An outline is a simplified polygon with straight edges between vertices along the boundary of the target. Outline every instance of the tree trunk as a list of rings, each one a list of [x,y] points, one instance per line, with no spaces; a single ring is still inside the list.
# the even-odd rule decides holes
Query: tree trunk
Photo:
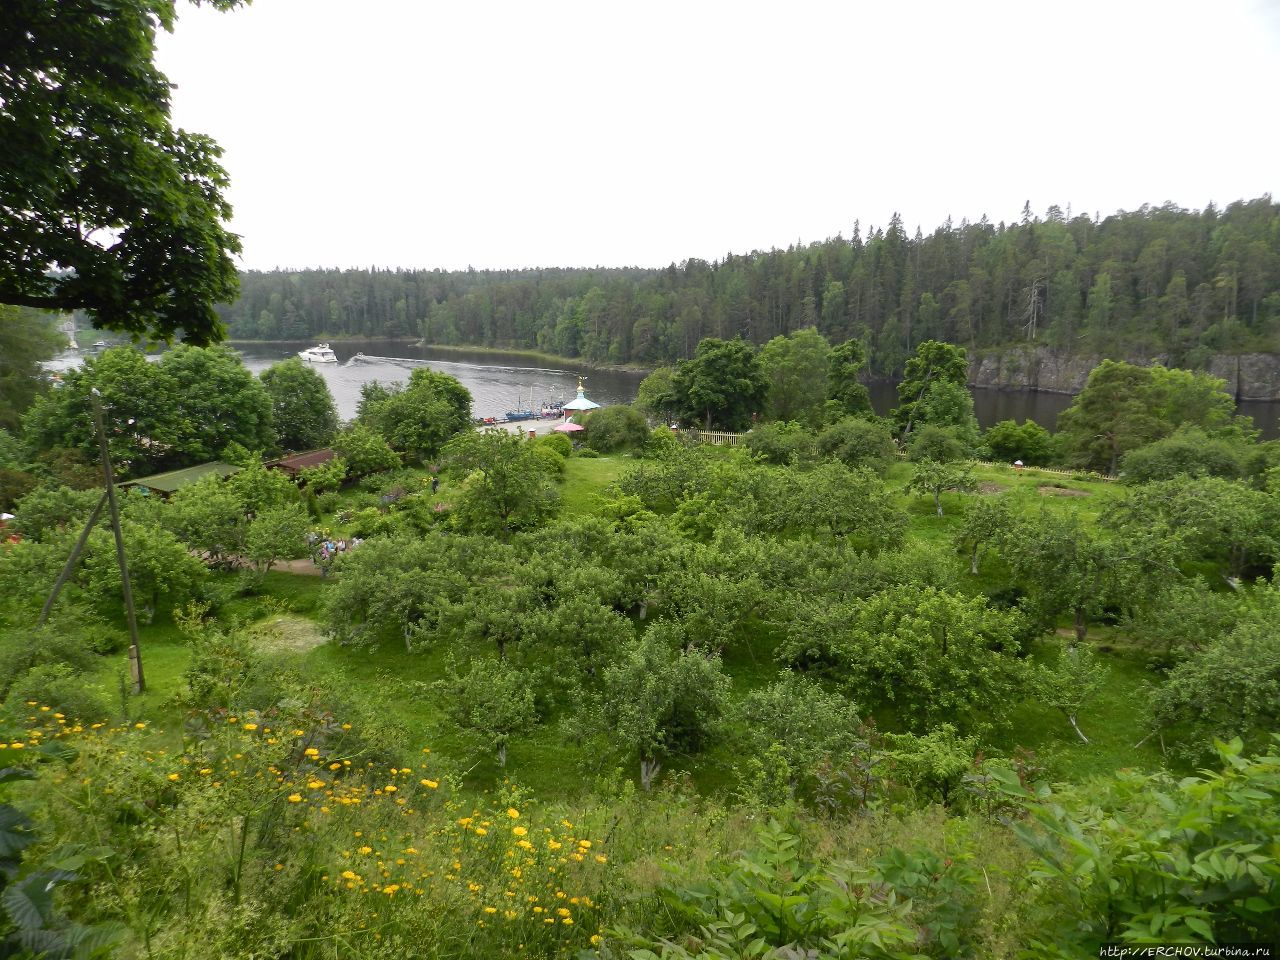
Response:
[[[1085,615],[1084,607],[1076,607],[1074,613],[1074,627],[1077,644],[1083,643],[1087,633],[1087,621]]]
[[[496,751],[496,759],[499,766],[505,768],[507,757],[507,744],[504,742],[498,744]]]
[[[979,571],[979,548],[976,544],[971,554],[970,573],[974,576],[978,575]]]
[[[651,790],[653,782],[661,768],[661,761],[654,759],[642,759],[640,764],[641,768],[641,781],[643,789],[647,792]]]
[[[1068,714],[1068,719],[1071,725],[1082,741],[1087,744],[1090,742],[1086,735],[1082,732],[1077,723],[1077,719],[1075,714]]]
[[[938,517],[942,517],[944,515],[940,500],[940,490],[934,490],[934,497],[936,512]]]

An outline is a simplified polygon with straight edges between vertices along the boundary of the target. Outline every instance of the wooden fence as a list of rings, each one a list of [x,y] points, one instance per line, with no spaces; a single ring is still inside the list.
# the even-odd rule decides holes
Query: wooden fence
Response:
[[[701,431],[694,429],[690,429],[683,432],[685,437],[692,442],[716,445],[736,446],[745,444],[745,434],[711,431]]]

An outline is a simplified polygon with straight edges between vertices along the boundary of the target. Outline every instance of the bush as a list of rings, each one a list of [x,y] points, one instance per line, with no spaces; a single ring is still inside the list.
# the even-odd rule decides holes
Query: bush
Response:
[[[999,422],[988,429],[984,435],[983,442],[992,461],[1010,463],[1019,459],[1026,465],[1044,466],[1051,463],[1053,458],[1053,437],[1043,426],[1029,419],[1020,424],[1011,419]]]
[[[576,457],[581,458],[592,459],[599,458],[600,454],[597,450],[589,448],[583,448],[576,451]]]
[[[564,433],[551,432],[536,439],[536,445],[552,449],[562,457],[567,459],[573,455],[573,444],[570,438]]]
[[[626,449],[642,447],[649,438],[649,426],[643,415],[632,406],[614,406],[596,410],[587,416],[583,424],[585,428],[584,436],[587,446],[601,453],[610,453]]]
[[[813,459],[815,448],[815,440],[812,432],[801,424],[793,422],[767,423],[755,427],[746,435],[746,445],[752,454],[770,463],[785,465],[799,464]]]
[[[883,475],[896,458],[897,450],[888,427],[883,421],[858,418],[845,418],[827,427],[817,438],[817,452],[824,458],[838,460],[851,467],[866,467]]]
[[[1168,437],[1129,451],[1122,460],[1121,472],[1126,482],[1142,483],[1182,476],[1198,477],[1213,476],[1235,479],[1245,475],[1247,449],[1244,444],[1210,436],[1197,427],[1186,427]]]
[[[953,429],[940,427],[930,424],[926,424],[915,429],[906,440],[909,458],[913,461],[931,460],[941,464],[970,458],[973,452],[968,445]]]
[[[6,704],[11,713],[17,715],[29,714],[32,709],[29,705],[33,701],[42,706],[48,706],[51,712],[60,712],[68,717],[88,722],[102,720],[109,715],[109,707],[106,701],[98,692],[87,686],[80,671],[65,663],[47,663],[31,669],[16,680],[10,689]]]
[[[532,452],[545,466],[550,474],[561,477],[565,471],[565,457],[557,450],[546,444],[534,443]]]

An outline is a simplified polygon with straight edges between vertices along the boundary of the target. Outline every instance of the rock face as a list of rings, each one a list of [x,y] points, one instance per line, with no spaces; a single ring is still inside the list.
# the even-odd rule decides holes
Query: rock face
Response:
[[[1264,353],[1249,353],[1236,355],[1214,355],[1209,359],[1208,372],[1225,380],[1227,390],[1235,395],[1237,400],[1280,400],[1280,355]]]
[[[1090,372],[1104,357],[1063,353],[1044,347],[1015,347],[974,356],[970,361],[969,378],[970,385],[1008,390],[1034,390],[1057,393],[1076,394],[1082,389]],[[1206,371],[1226,381],[1226,389],[1238,400],[1280,400],[1280,354],[1250,353],[1235,355],[1214,355],[1209,358]],[[1165,357],[1125,357],[1128,362],[1144,365],[1166,362]]]

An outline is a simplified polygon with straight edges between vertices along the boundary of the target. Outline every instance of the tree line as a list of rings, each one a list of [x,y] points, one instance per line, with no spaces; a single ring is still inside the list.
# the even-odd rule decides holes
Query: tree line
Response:
[[[246,272],[238,301],[219,308],[232,337],[246,339],[420,336],[432,343],[535,349],[596,362],[659,364],[690,358],[703,338],[742,339],[757,344],[811,325],[834,341],[861,340],[874,375],[895,376],[919,343],[930,338],[978,349],[1028,342],[1074,352],[1166,357],[1175,365],[1200,366],[1210,353],[1276,349],[1280,323],[1280,205],[1265,197],[1196,211],[1169,203],[1099,218],[1051,206],[1042,218],[1026,207],[1019,223],[946,222],[929,234],[909,234],[900,217],[864,231],[855,221],[850,236],[708,261],[692,259],[660,269],[390,270],[368,269]]]

